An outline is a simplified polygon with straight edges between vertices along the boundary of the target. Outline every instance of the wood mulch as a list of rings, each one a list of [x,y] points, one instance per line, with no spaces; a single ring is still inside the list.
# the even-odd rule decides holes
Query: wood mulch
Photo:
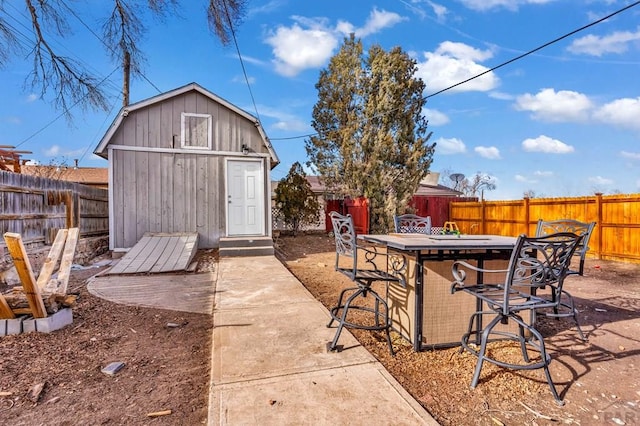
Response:
[[[383,334],[353,329],[353,334],[385,367],[416,400],[426,408],[438,422],[444,425],[475,424],[479,425],[608,424],[640,424],[640,332],[640,265],[587,259],[585,277],[567,278],[566,288],[572,293],[577,304],[583,329],[587,335],[588,343],[580,340],[570,320],[541,319],[540,329],[553,359],[550,366],[552,376],[565,405],[560,407],[551,395],[542,370],[526,371],[506,370],[485,362],[478,386],[472,390],[469,386],[477,358],[456,348],[417,352],[401,338],[393,339],[397,352],[395,356],[390,356]],[[350,284],[346,278],[333,270],[335,251],[333,239],[323,233],[297,236],[281,236],[277,241],[277,255],[314,296],[327,307],[333,306],[341,289]],[[521,357],[519,349],[496,342],[490,350],[500,354],[501,358],[515,360]]]

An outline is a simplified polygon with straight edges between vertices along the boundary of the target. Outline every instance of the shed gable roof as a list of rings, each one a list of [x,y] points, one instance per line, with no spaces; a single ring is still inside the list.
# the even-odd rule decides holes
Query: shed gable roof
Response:
[[[130,112],[145,108],[149,106],[186,93],[191,91],[195,91],[222,105],[237,114],[254,123],[271,157],[272,167],[279,163],[279,159],[262,126],[258,119],[249,113],[213,93],[196,83],[191,83],[186,85],[144,100],[122,107],[114,120],[94,151],[94,153],[106,159],[107,157],[107,147],[112,138],[124,119]]]

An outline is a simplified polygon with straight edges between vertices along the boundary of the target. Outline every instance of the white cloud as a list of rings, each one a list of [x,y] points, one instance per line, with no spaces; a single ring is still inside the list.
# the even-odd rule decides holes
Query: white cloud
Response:
[[[513,11],[517,10],[519,5],[528,4],[545,4],[551,2],[555,0],[460,0],[467,8],[479,11],[485,11],[497,8],[504,8]]]
[[[436,14],[438,21],[444,21],[446,18],[447,13],[448,15],[448,9],[444,6],[431,1],[427,1],[427,4],[432,8],[434,13]]]
[[[339,21],[333,29],[325,18],[309,18],[301,16],[293,16],[294,23],[290,27],[284,26],[279,26],[265,39],[265,43],[271,46],[274,57],[273,61],[277,73],[289,77],[294,76],[306,69],[322,67],[332,56],[343,36],[353,33],[360,38],[376,33],[385,28],[392,26],[405,19],[398,14],[373,8],[363,27],[357,28],[351,23],[344,21]]]
[[[447,155],[465,153],[466,151],[466,147],[464,143],[460,140],[456,138],[439,138],[436,142],[436,153],[438,154]]]
[[[6,116],[8,117],[4,117],[3,121],[8,123],[18,125],[22,124],[22,120],[20,117],[16,116]]]
[[[514,100],[514,96],[510,94],[503,92],[495,91],[491,91],[488,96],[494,99],[510,101]]]
[[[435,53],[439,55],[447,55],[455,58],[464,59],[468,59],[474,61],[479,61],[481,62],[489,59],[493,57],[493,52],[490,50],[480,50],[465,44],[456,42],[446,41],[441,43]]]
[[[614,183],[615,182],[611,179],[602,177],[603,176],[594,176],[588,178],[588,181],[594,184],[599,185],[610,185]]]
[[[640,160],[640,153],[636,153],[624,151],[621,151],[620,154],[622,157],[634,160]]]
[[[500,153],[498,148],[494,147],[489,147],[479,146],[473,149],[479,155],[484,158],[489,159],[499,159],[501,158]]]
[[[247,12],[247,17],[251,18],[255,16],[255,15],[271,13],[287,3],[281,0],[272,0],[261,6],[255,7],[250,8]]]
[[[272,46],[272,51],[275,57],[274,61],[276,72],[287,77],[294,76],[305,69],[319,67],[325,64],[332,55],[338,44],[338,39],[336,33],[323,28],[323,22],[315,21],[310,28],[303,28],[297,22],[290,27],[279,26],[272,35],[266,39],[266,43]],[[298,19],[308,24],[312,23],[305,19]]]
[[[593,114],[594,118],[602,122],[617,126],[636,130],[640,130],[640,97],[636,98],[622,98],[606,104],[598,108]]]
[[[26,101],[27,103],[31,103],[39,99],[38,95],[32,93],[28,95]]]
[[[551,171],[541,171],[537,170],[539,171],[534,171],[534,175],[537,176],[548,178],[553,176],[553,172]]]
[[[449,117],[445,114],[437,110],[424,108],[423,107],[422,114],[428,121],[428,126],[438,126],[450,123]]]
[[[304,131],[309,129],[308,123],[301,120],[295,119],[291,119],[289,120],[285,120],[279,121],[275,123],[271,126],[272,128],[284,131]]]
[[[586,121],[593,106],[592,102],[586,95],[572,91],[561,90],[557,92],[554,89],[546,88],[534,95],[528,93],[517,97],[516,102],[514,106],[516,110],[532,112],[532,117],[537,120],[553,122],[578,121]]]
[[[540,152],[556,154],[563,154],[570,153],[574,151],[573,147],[562,142],[544,135],[541,135],[534,139],[530,138],[523,141],[522,146],[525,151],[532,152]]]
[[[447,41],[440,44],[435,52],[424,52],[424,62],[418,62],[416,76],[422,78],[426,85],[428,91],[432,93],[439,91],[486,72],[486,74],[450,89],[451,92],[480,91],[490,91],[499,85],[499,78],[486,67],[477,63],[490,59],[493,55],[492,50],[479,50],[465,44]]]
[[[50,148],[44,151],[44,155],[50,157],[54,157],[60,154],[61,149],[60,146],[56,145],[52,145]]]
[[[260,59],[249,56],[243,54],[242,58],[243,62],[263,66],[269,63]],[[233,56],[234,60],[237,56]]]
[[[514,177],[516,181],[524,183],[537,183],[537,181],[533,179],[530,179],[525,176],[518,174]]]
[[[377,33],[381,30],[392,26],[406,19],[395,13],[383,10],[379,10],[374,7],[369,16],[364,26],[353,31],[357,38],[363,38],[371,34]],[[349,33],[345,33],[347,36]]]
[[[255,77],[247,77],[247,79],[242,75],[237,75],[239,76],[235,76],[232,78],[232,82],[236,83],[247,84],[247,83],[251,85],[255,84],[256,80]]]
[[[83,154],[85,150],[83,149],[64,151],[62,149],[59,145],[53,145],[47,149],[43,151],[44,155],[48,157],[56,157],[71,158],[79,156]]]
[[[567,49],[574,54],[585,54],[599,57],[605,54],[610,53],[620,54],[626,52],[630,44],[640,40],[640,30],[635,32],[625,31],[615,32],[605,36],[599,36],[591,34],[574,40]]]
[[[309,131],[309,123],[300,119],[296,116],[285,111],[279,109],[266,106],[260,106],[260,111],[262,116],[274,119],[274,123],[269,125],[272,128],[285,131],[299,132]]]

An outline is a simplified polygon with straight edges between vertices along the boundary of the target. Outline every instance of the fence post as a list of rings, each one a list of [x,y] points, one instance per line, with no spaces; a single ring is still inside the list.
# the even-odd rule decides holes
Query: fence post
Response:
[[[479,232],[483,235],[485,235],[487,233],[486,231],[485,216],[486,202],[483,198],[481,201],[481,232]]]
[[[66,208],[66,225],[67,229],[77,227],[78,218],[77,218],[75,197],[72,190],[66,190],[64,196],[64,201]]]
[[[596,198],[597,209],[596,207],[597,215],[597,222],[596,226],[598,238],[598,241],[596,257],[597,259],[601,259],[602,247],[602,193],[598,192],[596,194],[595,192]]]
[[[524,197],[523,199],[524,207],[525,213],[524,211],[525,217],[525,235],[529,235],[530,214],[530,198],[528,197]]]

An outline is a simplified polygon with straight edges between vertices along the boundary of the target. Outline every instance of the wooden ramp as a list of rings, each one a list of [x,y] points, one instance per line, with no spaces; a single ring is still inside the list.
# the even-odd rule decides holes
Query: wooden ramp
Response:
[[[115,266],[105,273],[110,274],[156,273],[186,270],[190,264],[197,251],[198,233],[145,233],[141,240],[122,257]]]

